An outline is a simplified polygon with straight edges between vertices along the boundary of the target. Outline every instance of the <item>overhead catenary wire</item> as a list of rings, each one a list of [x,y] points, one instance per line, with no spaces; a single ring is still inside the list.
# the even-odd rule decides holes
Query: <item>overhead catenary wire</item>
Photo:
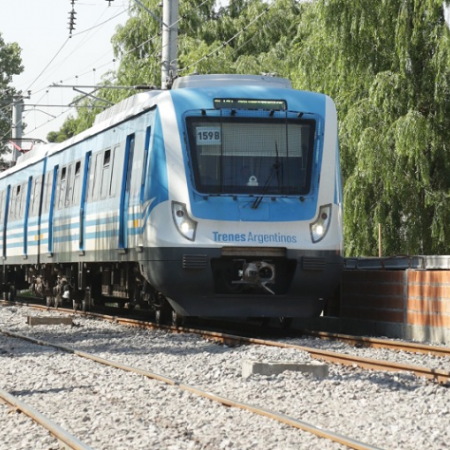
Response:
[[[68,43],[70,38],[67,38],[66,40],[57,52],[45,67],[41,72],[29,86],[26,90],[27,91],[29,91],[31,88],[36,82],[45,72],[48,68],[61,52],[63,49],[67,44]]]

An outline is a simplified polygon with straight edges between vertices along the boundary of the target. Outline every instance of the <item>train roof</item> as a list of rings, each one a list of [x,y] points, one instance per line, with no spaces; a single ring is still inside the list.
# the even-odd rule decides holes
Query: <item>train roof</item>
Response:
[[[69,139],[64,142],[40,145],[28,153],[19,157],[16,165],[8,169],[0,174],[0,179],[19,170],[24,167],[32,165],[45,158],[45,156],[50,156],[121,122],[140,113],[145,110],[150,108],[158,102],[157,97],[170,91],[156,90],[150,90],[127,98],[97,115],[92,127]],[[197,89],[208,87],[251,86],[257,86],[273,88],[292,89],[291,82],[287,79],[265,75],[218,74],[192,75],[178,78],[174,81],[172,90],[178,90],[186,88]]]
[[[193,88],[217,87],[242,85],[263,86],[273,88],[293,89],[291,83],[288,79],[264,75],[251,75],[229,74],[213,74],[209,75],[192,75],[178,78],[174,81],[172,89]]]

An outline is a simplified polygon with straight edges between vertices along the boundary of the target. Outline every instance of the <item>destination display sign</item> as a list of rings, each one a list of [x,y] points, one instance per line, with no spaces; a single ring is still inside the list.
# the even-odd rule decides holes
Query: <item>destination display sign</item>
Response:
[[[254,99],[228,98],[214,98],[214,107],[217,109],[232,109],[271,110],[279,110],[283,111],[287,110],[287,102],[284,100],[276,100]]]

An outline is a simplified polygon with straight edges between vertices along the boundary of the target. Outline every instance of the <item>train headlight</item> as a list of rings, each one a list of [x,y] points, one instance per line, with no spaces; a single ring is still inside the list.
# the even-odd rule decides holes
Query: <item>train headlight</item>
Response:
[[[182,203],[176,202],[172,202],[172,213],[173,217],[176,227],[182,236],[189,240],[194,241],[196,232],[197,222],[190,217],[187,212],[186,205]]]
[[[310,224],[311,236],[312,242],[316,243],[320,241],[324,238],[328,231],[331,221],[331,213],[332,209],[331,204],[326,205],[322,205],[319,210],[319,213],[317,218],[314,222]]]

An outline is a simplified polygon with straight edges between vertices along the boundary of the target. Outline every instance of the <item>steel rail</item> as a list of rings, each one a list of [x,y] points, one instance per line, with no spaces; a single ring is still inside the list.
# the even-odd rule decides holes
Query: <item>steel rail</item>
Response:
[[[223,405],[248,411],[253,413],[310,433],[322,438],[330,440],[356,450],[382,450],[378,447],[375,447],[337,433],[315,426],[311,424],[271,410],[230,399],[192,386],[166,376],[133,367],[117,362],[112,361],[81,351],[57,344],[50,343],[19,334],[0,329],[1,333],[7,336],[28,341],[38,345],[51,347],[111,367],[136,374],[165,383],[196,395],[219,403]]]
[[[383,360],[379,360],[324,350],[299,345],[253,338],[244,337],[212,332],[201,332],[202,336],[228,343],[261,345],[274,347],[295,349],[301,351],[307,352],[312,358],[339,364],[351,366],[356,366],[365,369],[381,371],[402,372],[409,372],[413,373],[417,376],[424,377],[442,384],[446,384],[450,383],[450,373],[449,371],[399,363]],[[189,330],[189,332],[195,332],[195,330]]]
[[[32,407],[4,390],[0,389],[0,398],[8,404],[21,411],[28,416],[34,421],[46,429],[59,441],[66,445],[68,449],[77,450],[93,450],[93,448],[87,445],[66,431],[54,422]]]
[[[428,354],[441,357],[450,357],[450,348],[446,347],[440,347],[423,344],[398,341],[393,341],[393,340],[359,336],[355,336],[329,332],[306,330],[301,330],[302,333],[308,336],[316,337],[325,340],[335,340],[344,342],[356,346],[404,351],[413,353]]]

